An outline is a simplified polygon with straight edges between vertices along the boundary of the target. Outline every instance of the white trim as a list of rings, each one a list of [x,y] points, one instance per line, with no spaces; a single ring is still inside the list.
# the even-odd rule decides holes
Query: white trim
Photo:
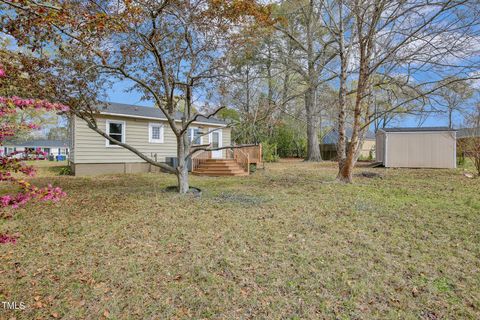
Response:
[[[189,127],[188,129],[190,133],[190,141],[188,142],[193,142],[194,138],[194,132],[193,132],[196,128],[199,132],[200,131],[202,130],[198,127]],[[199,144],[203,144],[203,135],[200,135],[199,137],[200,139]],[[188,138],[188,134],[187,132],[187,136]]]
[[[122,126],[122,140],[119,142],[124,143],[125,143],[126,139],[126,122],[121,120],[113,120],[107,119],[106,122],[106,130],[105,130],[107,135],[110,135],[110,123],[119,124],[123,125]],[[104,140],[106,141],[105,143],[107,148],[117,148],[121,146],[115,145],[110,145],[110,140],[106,139]]]
[[[123,117],[133,118],[144,119],[156,120],[169,121],[165,118],[154,117],[140,116],[134,115],[120,114],[105,112],[100,112],[100,115],[105,115]],[[200,122],[196,121],[192,124],[203,125],[216,126],[223,127],[227,127],[227,124],[212,123],[206,122]],[[183,120],[179,120],[175,119],[175,122],[180,122]]]
[[[387,150],[388,144],[388,133],[387,135],[385,131],[382,131],[385,133],[384,146],[384,156],[383,163],[384,167],[388,167],[387,158],[387,154],[388,154]]]
[[[211,133],[212,137],[214,133],[218,133],[218,137],[219,141],[218,142],[218,147],[222,147],[223,145],[223,134],[222,130],[217,130]],[[211,152],[212,156],[212,158],[220,159],[223,158],[223,150],[216,150]],[[210,145],[212,142],[211,140]]]
[[[456,132],[456,130],[445,130],[441,131],[383,131],[387,134],[410,134],[427,133],[447,133]]]
[[[148,137],[149,143],[164,143],[164,124],[160,123],[158,123],[150,122],[148,126]],[[154,127],[160,127],[160,139],[153,139],[152,136],[152,128]]]
[[[456,133],[458,132],[454,131],[453,133],[454,145],[454,160],[453,158],[454,162],[454,167],[456,170],[457,166],[457,148],[456,144],[457,142]]]

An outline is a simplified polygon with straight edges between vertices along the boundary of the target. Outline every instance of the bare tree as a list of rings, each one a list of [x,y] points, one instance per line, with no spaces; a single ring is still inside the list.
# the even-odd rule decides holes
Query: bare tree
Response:
[[[307,161],[321,161],[321,157],[318,138],[320,117],[319,106],[317,98],[317,88],[329,79],[329,75],[326,74],[326,66],[335,58],[336,54],[332,47],[334,42],[331,37],[326,31],[321,17],[323,12],[324,0],[309,0],[307,1],[285,1],[282,5],[282,13],[287,21],[287,25],[279,23],[276,27],[283,35],[289,39],[293,49],[293,59],[288,59],[289,68],[299,76],[304,87],[304,91],[303,89],[307,130]]]
[[[478,62],[468,58],[477,53],[470,48],[478,35],[478,30],[474,28],[479,22],[478,8],[469,1],[458,1],[448,0],[431,3],[414,3],[402,1],[372,0],[359,1],[338,2],[342,10],[347,10],[346,16],[351,15],[353,18],[354,32],[343,32],[344,36],[353,46],[354,50],[350,63],[352,67],[351,77],[355,79],[355,88],[350,92],[344,92],[343,96],[354,95],[352,136],[346,154],[345,160],[339,163],[338,180],[351,183],[354,166],[362,132],[382,114],[372,115],[371,100],[372,88],[391,81],[395,74],[401,74],[403,81],[399,86],[407,86],[417,94],[409,98],[403,99],[384,112],[391,112],[417,99],[424,99],[448,84],[436,85],[444,78],[443,74],[452,74],[459,79],[471,78],[474,71],[478,70]],[[447,83],[453,83],[459,80],[451,80]],[[452,59],[460,60],[452,63]]]
[[[474,92],[469,83],[461,80],[453,82],[454,79],[448,77],[438,84],[442,87],[438,90],[438,95],[441,101],[440,104],[446,109],[445,112],[448,118],[448,127],[453,129],[453,116],[455,112],[459,113],[463,113],[467,100],[473,96]]]
[[[15,15],[9,15],[6,29],[22,43],[36,45],[44,39],[37,34],[47,32],[50,47],[55,46],[66,54],[62,57],[73,58],[87,66],[85,70],[94,69],[104,76],[122,80],[126,79],[134,83],[133,89],[142,92],[145,100],[152,101],[164,114],[172,131],[176,135],[178,164],[176,168],[155,161],[128,144],[117,141],[108,135],[98,127],[92,114],[94,108],[90,102],[79,100],[75,109],[75,115],[85,120],[90,128],[114,143],[131,151],[144,160],[177,175],[179,192],[184,194],[189,190],[187,161],[195,152],[219,150],[206,145],[194,145],[187,137],[188,127],[198,119],[214,117],[221,108],[206,110],[204,114],[194,112],[193,104],[195,97],[202,96],[215,85],[215,80],[223,74],[225,57],[231,48],[234,37],[238,40],[239,32],[254,21],[268,21],[269,9],[252,1],[242,3],[223,1],[212,2],[204,0],[185,1],[181,2],[147,0],[139,2],[121,1],[66,1],[57,7],[44,2],[30,1],[16,2],[0,1],[15,11]],[[31,25],[34,19],[46,28],[39,31]],[[174,116],[178,110],[184,110],[180,121]],[[26,35],[17,30],[30,30]]]

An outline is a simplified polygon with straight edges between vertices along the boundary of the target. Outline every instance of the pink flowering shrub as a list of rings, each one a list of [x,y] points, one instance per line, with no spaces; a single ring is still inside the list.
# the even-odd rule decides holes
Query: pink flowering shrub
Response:
[[[0,235],[0,244],[5,244],[10,243],[15,244],[17,240],[17,238],[16,236],[8,235]]]
[[[58,201],[66,195],[60,188],[49,185],[46,187],[40,188],[19,177],[19,174],[29,177],[35,176],[36,172],[35,168],[13,157],[20,152],[14,152],[0,156],[0,181],[7,182],[17,186],[19,190],[16,194],[11,194],[0,196],[0,208],[17,208],[24,205],[28,202],[35,199],[42,201]],[[30,130],[37,129],[38,125],[34,123],[22,121],[18,123],[12,120],[19,110],[34,109],[40,109],[50,111],[67,111],[68,107],[64,105],[37,99],[24,99],[16,96],[10,97],[4,97],[0,96],[0,147],[6,138],[14,136],[18,132],[22,130]],[[25,159],[38,159],[46,154],[39,150],[23,152]],[[8,235],[0,235],[0,243],[15,243],[16,238]],[[0,64],[0,79],[6,77],[6,73]]]

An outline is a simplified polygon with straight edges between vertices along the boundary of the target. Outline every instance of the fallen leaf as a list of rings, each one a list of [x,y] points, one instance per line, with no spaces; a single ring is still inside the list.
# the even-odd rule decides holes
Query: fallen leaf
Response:
[[[173,278],[175,279],[173,280],[178,281],[182,279],[182,275],[178,275]]]
[[[105,310],[103,314],[104,317],[109,318],[110,316],[110,312],[107,310]]]
[[[416,297],[418,294],[418,289],[415,287],[413,287],[412,290],[412,296]]]
[[[59,316],[59,314],[55,312],[54,311],[51,315],[53,316],[51,317],[58,318]]]

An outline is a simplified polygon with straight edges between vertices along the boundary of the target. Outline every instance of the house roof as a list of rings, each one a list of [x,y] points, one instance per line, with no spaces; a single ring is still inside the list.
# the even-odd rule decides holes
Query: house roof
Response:
[[[115,103],[112,102],[108,103],[104,103],[97,107],[101,114],[112,114],[122,116],[132,117],[137,118],[145,118],[166,120],[166,116],[159,108],[143,106],[139,106],[120,103]],[[225,121],[213,117],[209,118],[199,116],[197,122],[202,122],[212,124],[226,125]],[[182,119],[183,113],[177,111],[174,116],[174,119],[179,121]]]
[[[5,141],[4,146],[15,147],[38,147],[55,148],[59,148],[68,147],[68,141],[64,140],[28,140],[30,141],[18,142],[12,142],[14,141],[6,142]]]
[[[480,127],[476,127],[474,128],[462,128],[457,130],[457,134],[456,136],[457,138],[474,137],[480,137]]]
[[[322,139],[322,144],[337,144],[339,137],[337,129],[331,129]],[[370,130],[365,132],[365,140],[375,140],[375,134],[371,131]],[[346,128],[346,134],[348,140],[352,135],[352,131],[353,132],[351,128]]]
[[[398,127],[396,128],[383,128],[379,129],[379,131],[390,132],[429,132],[448,131],[457,131],[454,129],[452,129],[448,127]]]

